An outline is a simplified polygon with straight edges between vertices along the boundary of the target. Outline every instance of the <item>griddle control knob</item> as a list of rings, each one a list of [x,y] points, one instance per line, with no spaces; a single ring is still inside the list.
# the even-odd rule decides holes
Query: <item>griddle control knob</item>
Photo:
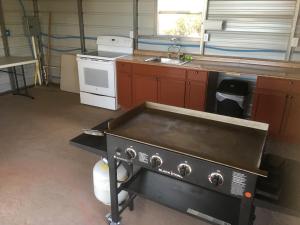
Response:
[[[181,163],[183,164],[179,164],[177,168],[180,175],[183,177],[187,176],[191,174],[192,170],[191,166],[185,163]]]
[[[150,161],[151,167],[154,168],[159,168],[163,163],[163,161],[161,157],[157,155],[153,155],[152,157],[151,155]]]
[[[211,173],[208,178],[210,183],[214,185],[215,186],[220,186],[224,183],[224,179],[222,175],[223,174],[221,174],[217,172],[213,172],[215,173]]]
[[[131,160],[135,159],[137,155],[136,151],[131,147],[128,147],[125,151],[125,153],[128,159]]]

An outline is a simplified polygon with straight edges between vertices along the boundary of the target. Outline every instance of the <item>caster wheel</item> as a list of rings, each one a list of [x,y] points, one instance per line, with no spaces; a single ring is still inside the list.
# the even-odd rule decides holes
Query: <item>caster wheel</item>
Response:
[[[112,219],[111,214],[107,214],[106,217],[105,215],[106,221],[108,225],[121,225],[121,223],[119,222],[113,222]]]

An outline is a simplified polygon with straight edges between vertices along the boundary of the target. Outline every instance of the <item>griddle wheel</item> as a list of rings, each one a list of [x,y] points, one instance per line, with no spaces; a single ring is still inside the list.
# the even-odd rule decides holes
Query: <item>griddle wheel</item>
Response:
[[[110,213],[105,216],[107,224],[110,225],[121,225],[120,221],[119,223],[118,221],[117,223],[112,221],[112,218]]]

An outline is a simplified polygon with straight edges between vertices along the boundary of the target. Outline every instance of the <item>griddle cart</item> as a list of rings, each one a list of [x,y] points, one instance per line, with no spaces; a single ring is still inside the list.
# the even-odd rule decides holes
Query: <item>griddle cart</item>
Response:
[[[294,161],[281,158],[277,156],[269,155],[265,155],[262,159],[261,168],[270,172],[268,178],[259,178],[256,184],[256,189],[251,204],[246,204],[250,209],[240,208],[243,203],[243,198],[232,198],[232,196],[219,193],[207,188],[200,187],[194,183],[187,180],[183,181],[182,178],[177,178],[152,168],[151,164],[132,163],[132,160],[124,161],[125,155],[117,148],[112,148],[112,151],[108,151],[107,144],[111,142],[118,143],[116,136],[109,136],[97,137],[84,134],[82,134],[77,137],[72,139],[71,143],[78,147],[104,157],[108,157],[110,164],[112,200],[111,214],[107,216],[107,220],[110,225],[119,224],[121,219],[122,212],[127,208],[133,211],[133,203],[136,196],[140,196],[154,201],[166,206],[215,224],[220,224],[222,220],[228,222],[222,224],[239,224],[236,212],[246,212],[250,225],[253,221],[254,217],[254,210],[256,206],[266,208],[296,216],[300,216],[300,184],[296,182],[300,168],[300,164]],[[116,179],[117,163],[121,161],[117,157],[123,158],[123,163],[128,164],[128,169],[131,174],[130,178],[118,188]],[[130,194],[130,198],[119,207],[116,194],[122,190],[127,190]],[[104,131],[109,130],[108,123],[107,121],[93,128],[97,130]],[[220,205],[220,207],[215,206]]]

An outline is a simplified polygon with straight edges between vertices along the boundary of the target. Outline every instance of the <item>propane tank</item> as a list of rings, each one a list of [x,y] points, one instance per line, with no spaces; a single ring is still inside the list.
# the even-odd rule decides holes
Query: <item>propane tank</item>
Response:
[[[108,162],[107,159],[103,158],[102,160],[98,161],[95,165],[93,169],[93,177],[94,189],[94,193],[97,199],[106,205],[110,205],[111,204],[110,191],[109,170]],[[124,166],[122,164],[118,167],[117,172],[117,180],[120,181],[125,181],[128,177],[127,172]],[[128,193],[125,191],[121,191],[118,196],[119,203],[123,202],[128,197]],[[120,184],[118,184],[119,188]]]

